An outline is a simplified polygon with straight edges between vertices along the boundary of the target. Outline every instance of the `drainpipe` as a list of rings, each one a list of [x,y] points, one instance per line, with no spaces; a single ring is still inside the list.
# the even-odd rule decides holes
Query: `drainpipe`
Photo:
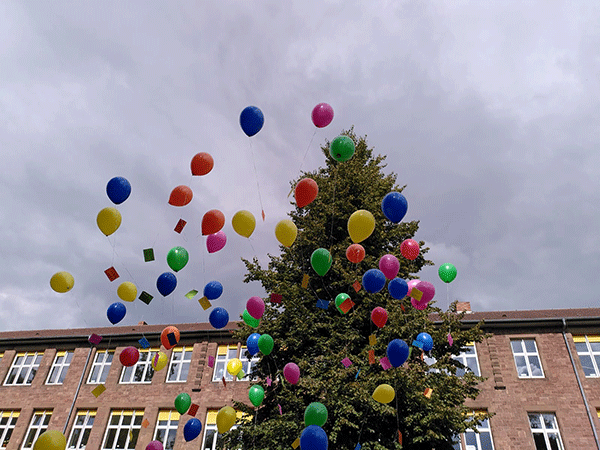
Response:
[[[567,326],[566,319],[562,317],[563,329],[562,333],[564,340],[570,359],[577,381],[581,395],[583,399],[594,437],[598,450],[600,450],[600,443],[596,429],[593,415],[591,414],[590,409],[583,387],[581,380],[576,367],[572,353],[566,335],[566,330]]]
[[[90,347],[87,357],[86,362],[79,381],[69,412],[63,430],[63,435],[65,435],[71,415],[72,415],[78,395],[83,382],[84,377],[89,363],[92,352],[92,347]],[[600,446],[599,449],[600,450]]]

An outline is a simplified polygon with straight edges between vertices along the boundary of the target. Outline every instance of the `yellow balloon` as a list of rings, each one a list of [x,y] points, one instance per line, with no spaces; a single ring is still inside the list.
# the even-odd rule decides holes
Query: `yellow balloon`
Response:
[[[34,445],[33,450],[65,450],[66,446],[66,438],[60,431],[56,430],[47,430],[40,435],[36,441]]]
[[[375,390],[372,395],[373,399],[381,403],[385,404],[389,403],[393,400],[395,396],[395,392],[393,388],[388,384],[380,384]]]
[[[120,299],[128,302],[132,302],[136,299],[137,295],[137,287],[131,282],[124,282],[119,285],[117,292]]]
[[[227,364],[227,370],[231,375],[235,377],[240,371],[242,368],[242,364],[241,360],[237,358],[232,358],[234,359],[229,360]]]
[[[120,226],[122,218],[120,212],[116,208],[112,207],[108,207],[103,209],[98,213],[97,220],[97,224],[102,233],[108,236],[114,233]]]
[[[244,237],[249,238],[252,234],[254,230],[256,225],[256,221],[254,216],[250,211],[242,210],[235,213],[232,219],[232,225],[235,232]]]
[[[275,234],[277,239],[282,245],[286,247],[290,247],[295,242],[297,235],[298,230],[295,224],[289,219],[285,219],[278,222],[275,228]]]
[[[152,366],[155,371],[159,371],[163,369],[166,365],[168,361],[168,359],[167,355],[163,352],[157,352],[152,358]]]
[[[216,420],[218,430],[219,434],[227,432],[235,424],[236,418],[236,413],[234,409],[230,406],[225,406],[218,411]]]
[[[369,211],[363,210],[356,210],[350,217],[347,224],[348,230],[351,240],[355,243],[360,243],[369,237],[375,229],[375,220],[373,215]]]
[[[65,271],[61,271],[54,274],[51,278],[50,282],[51,288],[55,291],[59,293],[63,293],[67,292],[73,288],[74,284],[74,280],[73,276],[69,273]]]

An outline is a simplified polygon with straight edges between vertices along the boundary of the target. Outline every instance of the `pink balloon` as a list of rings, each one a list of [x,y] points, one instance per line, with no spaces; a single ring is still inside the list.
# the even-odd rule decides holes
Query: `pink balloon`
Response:
[[[284,366],[283,373],[285,378],[289,383],[293,384],[297,384],[299,380],[300,376],[300,370],[298,366],[294,363],[289,363]]]
[[[419,310],[423,310],[428,306],[428,302],[424,302],[422,301],[418,302],[416,299],[412,298],[411,299],[411,303],[413,306],[414,307]]]
[[[423,294],[420,301],[421,302],[429,303],[433,298],[435,294],[435,287],[430,283],[426,281],[421,281],[416,285],[416,289],[417,289],[423,293]]]
[[[411,297],[410,296],[412,289],[416,287],[418,283],[420,283],[421,280],[417,279],[412,279],[414,280],[410,280],[407,282],[408,286],[408,292],[407,296]]]
[[[323,128],[330,124],[333,118],[334,114],[333,108],[329,104],[325,103],[320,103],[313,108],[312,115],[312,120],[315,126],[319,128]]]
[[[248,312],[253,318],[257,319],[261,319],[264,313],[265,309],[265,304],[262,298],[254,296],[247,301],[246,308]]]
[[[225,246],[227,239],[226,234],[222,231],[218,231],[217,233],[211,234],[207,238],[206,244],[209,253],[213,253],[219,251]]]
[[[164,450],[163,444],[159,441],[156,440],[151,442],[146,446],[146,450]]]
[[[395,256],[390,254],[385,254],[387,255],[382,256],[379,262],[379,268],[386,278],[390,280],[396,277],[399,271],[400,265],[398,260]]]

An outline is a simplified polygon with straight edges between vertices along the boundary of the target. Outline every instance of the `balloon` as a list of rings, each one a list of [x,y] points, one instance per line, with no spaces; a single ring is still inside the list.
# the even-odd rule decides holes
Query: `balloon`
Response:
[[[418,257],[420,249],[419,250],[419,245],[415,240],[411,239],[405,239],[401,244],[400,249],[401,253],[405,258],[410,260],[414,260]]]
[[[228,324],[229,320],[229,315],[226,309],[220,307],[216,307],[210,314],[209,317],[209,321],[214,328],[219,329],[223,328]]]
[[[190,203],[193,197],[193,193],[190,187],[183,185],[181,185],[174,188],[171,193],[168,203],[173,206],[182,207]]]
[[[186,393],[181,393],[175,398],[174,405],[175,407],[178,412],[182,415],[186,413],[189,409],[192,403],[190,395]]]
[[[438,272],[440,279],[446,283],[450,283],[456,278],[457,274],[457,270],[454,265],[449,263],[445,263],[440,266]]]
[[[385,275],[378,269],[370,269],[362,276],[362,282],[363,286],[368,293],[376,293],[382,290],[385,285],[386,279]]]
[[[173,248],[168,252],[167,257],[167,263],[172,270],[176,272],[180,270],[185,267],[189,259],[189,255],[186,249],[182,247],[178,246]]]
[[[220,210],[214,209],[206,212],[202,219],[202,235],[208,235],[215,234],[223,228],[225,221],[225,216]]]
[[[346,136],[338,136],[331,142],[330,147],[330,154],[332,158],[339,162],[343,162],[347,161],[351,159],[355,151],[355,146],[354,142],[350,137]]]
[[[235,377],[240,371],[242,368],[242,364],[241,360],[237,358],[233,358],[228,361],[227,366],[227,370],[231,375]]]
[[[375,229],[375,220],[373,215],[369,211],[363,210],[358,210],[353,213],[348,220],[347,227],[351,240],[355,243],[361,242],[369,237]]]
[[[209,253],[214,253],[222,249],[226,244],[227,238],[225,233],[222,230],[208,236],[206,241],[207,249]]]
[[[329,104],[325,103],[320,103],[313,108],[311,116],[313,122],[316,127],[321,128],[325,127],[330,124],[333,119],[334,113],[333,108]]]
[[[154,441],[152,441],[147,445],[145,450],[164,450],[163,444],[160,441],[156,440]]]
[[[112,207],[108,207],[103,209],[98,213],[97,218],[97,224],[102,233],[108,236],[114,233],[120,226],[122,218],[120,212],[116,208]]]
[[[258,346],[258,341],[261,335],[258,333],[252,333],[247,339],[246,343],[247,349],[251,356],[253,356],[257,354],[260,350]]]
[[[401,366],[407,359],[409,355],[409,348],[406,342],[402,340],[398,339],[394,339],[388,344],[386,353],[389,361],[392,366],[397,368]]]
[[[365,255],[365,250],[362,245],[358,244],[351,244],[346,251],[346,256],[349,261],[355,263],[360,263],[364,259]]]
[[[118,297],[124,301],[132,302],[136,299],[137,295],[137,287],[131,282],[122,282],[117,289],[117,293]]]
[[[395,396],[395,392],[393,388],[388,384],[380,384],[375,390],[372,395],[373,399],[381,403],[385,404],[389,403],[393,400]]]
[[[64,450],[66,447],[66,438],[60,431],[56,430],[48,430],[40,434],[33,447],[33,450]]]
[[[326,432],[320,427],[316,425],[309,425],[302,431],[300,439],[300,446],[301,450],[328,450],[328,438]]]
[[[258,327],[260,323],[260,319],[256,319],[250,315],[250,313],[246,310],[244,310],[242,317],[243,317],[243,321],[249,326],[254,328]]]
[[[204,289],[203,294],[208,300],[214,300],[220,297],[223,292],[223,288],[222,284],[218,281],[211,281],[205,285]]]
[[[278,222],[275,228],[275,235],[278,241],[285,247],[290,247],[295,242],[297,235],[298,230],[295,224],[289,219],[285,219]]]
[[[218,411],[216,421],[217,423],[218,433],[222,434],[228,431],[235,424],[236,418],[236,413],[234,409],[230,406],[225,406]]]
[[[386,323],[388,319],[388,314],[386,310],[381,307],[377,307],[372,310],[371,317],[371,319],[375,325],[379,328],[382,328]]]
[[[126,309],[125,305],[119,302],[115,302],[108,307],[107,311],[107,315],[108,319],[113,325],[118,323],[125,317],[126,313]]]
[[[262,334],[258,340],[258,346],[263,355],[269,355],[272,351],[274,347],[274,342],[272,337],[268,334]]]
[[[158,352],[153,356],[152,361],[152,366],[155,371],[159,371],[163,369],[167,365],[168,361],[168,359],[167,355],[163,352]]]
[[[158,290],[162,295],[166,297],[168,295],[173,292],[177,285],[177,279],[174,274],[169,272],[165,272],[158,277],[156,285]]]
[[[115,204],[120,204],[124,202],[129,196],[131,192],[131,186],[128,180],[122,177],[114,177],[107,183],[106,189],[107,195],[111,201]]]
[[[322,427],[326,423],[328,416],[328,412],[326,406],[319,402],[313,402],[308,405],[305,411],[304,418],[305,426],[316,425]]]
[[[407,282],[408,290],[407,294],[410,296],[411,294],[412,289],[416,287],[416,285],[422,280],[416,279],[412,279]]]
[[[241,127],[244,132],[248,137],[252,137],[260,131],[263,126],[264,122],[264,117],[262,111],[258,107],[254,106],[248,106],[241,112],[240,119],[240,123]]]
[[[248,395],[251,402],[255,407],[259,407],[262,403],[264,399],[265,393],[264,389],[262,386],[258,385],[253,385],[249,390],[249,391]]]
[[[74,285],[74,278],[70,273],[65,271],[55,273],[50,280],[50,285],[52,289],[56,292],[61,293],[65,293],[72,289]]]
[[[418,290],[422,292],[422,296],[419,302],[429,303],[433,298],[435,294],[435,287],[430,283],[426,281],[419,281],[415,287]]]
[[[390,254],[385,254],[387,255],[382,256],[379,262],[379,269],[382,271],[386,278],[390,280],[396,277],[399,271],[400,265],[398,260],[395,256]]]
[[[328,272],[330,268],[332,263],[332,259],[331,255],[328,250],[323,248],[319,248],[312,253],[311,258],[311,264],[313,268],[318,275],[323,276]]]
[[[256,319],[260,319],[263,315],[265,310],[265,304],[262,298],[254,296],[248,300],[246,305],[246,309],[251,316]]]
[[[191,169],[192,175],[196,176],[200,176],[208,174],[212,170],[214,165],[214,161],[212,157],[209,153],[204,152],[200,152],[193,157],[191,161]]]
[[[430,351],[433,347],[433,341],[432,336],[428,333],[424,332],[420,332],[417,336],[416,340],[422,343],[422,349],[425,351]]]
[[[296,363],[290,362],[285,365],[283,371],[284,376],[287,381],[291,384],[297,384],[299,380],[300,376],[300,370]]]
[[[403,279],[399,278],[395,278],[390,280],[388,284],[388,290],[391,296],[396,299],[401,299],[407,295],[408,291],[408,286],[407,282]]]
[[[351,297],[347,294],[345,293],[341,293],[337,295],[335,300],[336,308],[343,314],[347,313],[343,311],[340,307],[341,304],[345,301]]]
[[[428,304],[428,302],[424,302],[422,301],[420,302],[413,298],[411,298],[411,302],[412,306],[416,308],[418,310],[423,310],[427,308]]]
[[[295,198],[298,208],[302,208],[312,203],[318,194],[319,189],[317,183],[313,179],[309,178],[304,178],[296,185],[295,192]]]
[[[250,212],[245,210],[241,210],[236,212],[232,218],[232,226],[235,232],[244,237],[249,238],[252,234],[255,229],[256,223],[255,216]]]
[[[180,338],[180,332],[177,327],[173,326],[167,326],[162,330],[161,335],[161,343],[167,350],[173,348],[179,342]],[[169,340],[169,334],[173,334],[175,339],[175,343],[173,345]]]
[[[408,205],[407,201],[403,194],[396,192],[390,192],[383,198],[382,203],[382,210],[384,214],[387,219],[394,223],[398,223],[402,220],[405,215],[407,211]]]
[[[122,365],[126,367],[130,367],[134,365],[138,362],[139,358],[139,351],[137,348],[130,346],[124,348],[120,354],[119,358]]]

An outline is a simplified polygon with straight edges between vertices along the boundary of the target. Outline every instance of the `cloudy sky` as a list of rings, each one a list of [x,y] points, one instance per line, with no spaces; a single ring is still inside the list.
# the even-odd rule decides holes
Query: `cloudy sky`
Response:
[[[471,302],[473,310],[596,307],[600,288],[600,132],[600,7],[597,1],[561,2],[452,2],[326,0],[294,2],[225,0],[217,2],[0,2],[0,301],[0,330],[107,326],[106,309],[115,300],[117,284],[127,280],[156,296],[151,304],[131,303],[122,324],[208,321],[208,313],[183,294],[212,280],[221,280],[226,291],[217,302],[237,318],[249,296],[265,294],[258,284],[243,285],[244,266],[239,257],[261,259],[278,250],[273,227],[290,209],[289,180],[324,163],[319,145],[353,125],[378,153],[387,154],[388,170],[397,173],[410,205],[406,220],[421,220],[417,238],[431,246],[430,257],[437,264],[452,262],[458,269],[458,278],[447,287],[437,277],[437,266],[421,272],[421,278],[435,283],[442,307],[449,297]],[[113,176],[127,177],[133,187],[130,198],[118,207],[124,219],[119,230],[107,239],[96,226],[96,213],[111,205],[104,188]],[[167,269],[166,252],[178,244],[190,251],[189,265],[179,273],[176,293],[164,299],[155,288],[156,277]],[[222,251],[208,255],[200,230],[201,215],[214,207],[225,213],[228,243]],[[247,209],[260,216],[259,190],[266,216],[249,240],[234,234],[230,220],[235,211]],[[249,141],[239,127],[239,113],[248,105],[258,105],[266,116],[263,130]],[[215,157],[214,171],[203,177],[191,177],[189,166],[192,156],[204,150]],[[309,118],[312,108],[321,101],[331,104],[336,114],[328,128],[316,129]],[[67,294],[57,294],[48,286],[51,275],[63,269],[73,274],[76,286]],[[167,205],[171,190],[182,183],[194,189],[194,201],[184,209]],[[102,272],[113,264],[122,277],[111,284]],[[142,249],[154,247],[157,261],[144,263]],[[180,217],[189,222],[181,236],[172,230]]]

